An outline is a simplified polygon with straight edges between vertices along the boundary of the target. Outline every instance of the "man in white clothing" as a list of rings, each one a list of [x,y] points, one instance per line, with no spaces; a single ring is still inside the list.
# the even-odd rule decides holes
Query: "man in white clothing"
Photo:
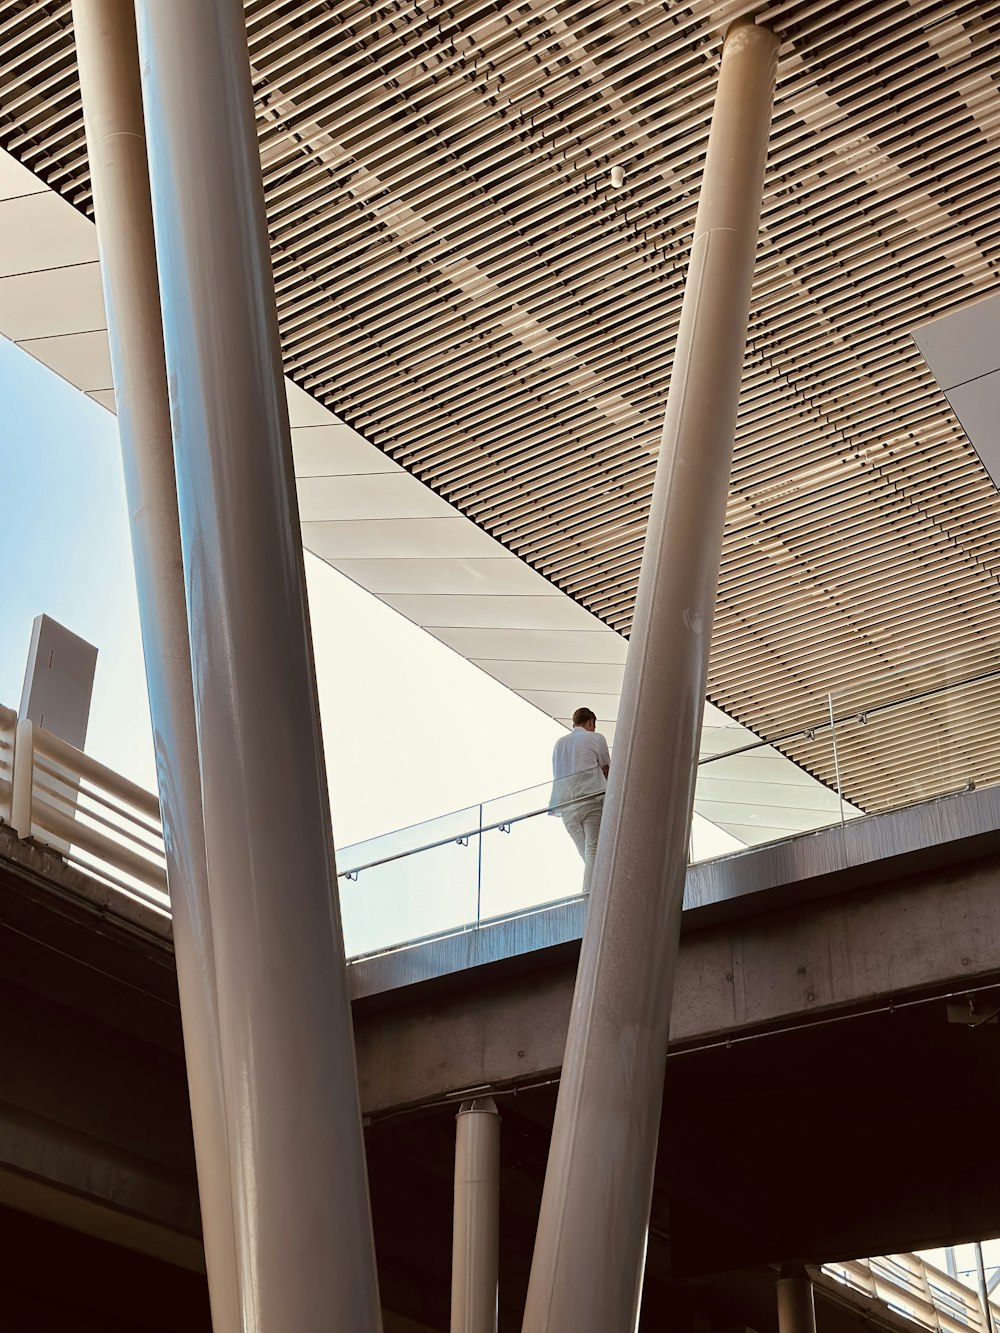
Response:
[[[550,813],[559,815],[584,861],[583,893],[589,893],[595,858],[606,784],[610,763],[610,754],[606,738],[596,731],[596,716],[589,708],[581,707],[573,715],[573,729],[555,743],[553,754],[553,787]]]

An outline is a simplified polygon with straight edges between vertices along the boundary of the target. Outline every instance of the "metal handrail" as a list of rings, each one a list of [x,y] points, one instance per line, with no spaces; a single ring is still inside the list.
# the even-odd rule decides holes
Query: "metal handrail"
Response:
[[[39,727],[34,727],[35,751],[66,767],[76,776],[88,779],[98,787],[103,788],[159,823],[160,810],[158,797],[72,745]]]
[[[571,808],[604,793],[596,792],[589,795],[562,802],[544,805],[518,815],[509,816],[489,824],[483,824],[480,820],[476,825],[433,841],[425,843],[352,867],[348,870],[338,870],[338,878],[356,877],[360,873],[403,858],[453,844],[464,844],[471,838],[493,831],[509,831],[513,825],[542,814],[557,814],[562,810]]]
[[[133,811],[123,807],[121,803],[97,790],[92,784],[86,789],[90,799],[122,818],[128,819],[137,829],[146,834],[157,838],[161,833],[161,821],[158,809],[155,818],[144,815],[140,816]],[[36,746],[35,765],[37,771],[57,782],[64,783],[74,777],[65,768],[47,759],[45,755],[39,753]]]
[[[23,838],[47,833],[59,842],[58,852],[121,887],[121,881],[107,872],[117,871],[160,893],[166,893],[166,871],[162,863],[162,834],[158,797],[58,737],[0,706],[0,820],[8,820]],[[557,814],[593,797],[587,796],[559,802],[536,803],[531,809],[483,823],[483,803],[458,830],[352,864],[341,851],[350,868],[338,870],[338,879],[356,879],[360,874],[402,859],[498,831],[509,832],[514,825],[545,814]],[[812,726],[698,759],[699,768],[830,729],[863,715],[854,710],[835,717],[831,701],[831,716]],[[999,668],[872,705],[863,716],[869,716],[952,690],[1000,677]],[[100,862],[104,870],[76,857],[72,850],[75,845]],[[94,825],[99,825],[131,845],[121,845]],[[82,805],[83,800],[104,807],[103,815]],[[55,787],[39,779],[43,776],[55,781]]]
[[[13,777],[13,763],[17,721],[17,713],[0,704],[0,820],[10,821]]]
[[[104,764],[25,718],[19,722],[11,709],[0,709],[0,757],[6,736],[12,753],[9,811],[0,803],[0,819],[6,814],[19,838],[34,838],[85,869],[132,893],[137,887],[119,878],[123,874],[164,895],[167,889],[165,868],[160,864],[162,841],[158,798]],[[514,825],[542,814],[557,814],[593,798],[594,794],[554,803],[547,802],[484,824],[481,811],[479,819],[445,836],[366,861],[338,874],[348,879],[390,862],[499,830],[509,832]],[[84,807],[84,801],[100,805],[105,813]],[[99,864],[80,858],[75,849],[80,849]]]
[[[699,767],[718,761],[744,755],[763,748],[778,747],[794,740],[813,739],[819,734],[862,718],[869,718],[898,707],[935,697],[948,691],[982,683],[1000,677],[1000,668],[974,674],[962,680],[948,682],[861,709],[853,708],[838,715],[831,714],[811,725],[801,727],[768,740],[761,739],[732,750],[699,758],[697,762]],[[836,696],[831,692],[828,698],[832,699]],[[736,723],[744,730],[743,724]]]
[[[167,883],[158,797],[26,718],[15,724],[9,820],[19,838],[31,838],[82,870],[127,893],[165,907]],[[0,713],[0,745],[9,725],[10,709]]]

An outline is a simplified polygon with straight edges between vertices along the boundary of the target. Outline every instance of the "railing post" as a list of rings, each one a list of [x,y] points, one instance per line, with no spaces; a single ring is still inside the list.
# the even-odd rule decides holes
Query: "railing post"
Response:
[[[32,830],[32,798],[34,767],[34,724],[30,719],[24,718],[17,723],[13,760],[11,807],[11,824],[17,836],[22,839],[30,838]]]
[[[483,819],[483,803],[479,804],[479,825],[477,855],[477,892],[476,915],[476,927],[478,928],[481,922],[482,877],[483,861],[483,842],[484,838]]]
[[[842,829],[845,823],[844,806],[844,794],[840,768],[835,716],[832,691],[828,691],[828,711],[831,733],[835,776],[839,805],[840,821]]]

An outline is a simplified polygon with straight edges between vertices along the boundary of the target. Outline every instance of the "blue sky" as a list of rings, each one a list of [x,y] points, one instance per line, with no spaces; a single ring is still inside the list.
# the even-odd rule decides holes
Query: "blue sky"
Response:
[[[0,338],[0,476],[3,480],[0,551],[5,577],[0,633],[0,702],[17,707],[33,618],[43,610],[98,647],[99,655],[87,749],[99,759],[150,788],[155,783],[128,527],[115,418],[9,342]],[[307,572],[335,832],[341,845],[545,780],[558,725],[317,559],[307,556]]]

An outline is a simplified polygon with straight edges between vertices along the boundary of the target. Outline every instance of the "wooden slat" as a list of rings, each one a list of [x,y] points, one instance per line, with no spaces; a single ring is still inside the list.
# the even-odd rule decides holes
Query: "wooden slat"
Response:
[[[306,389],[615,629],[628,633],[720,51],[709,4],[610,0],[462,1],[248,0],[245,7],[286,370]],[[919,676],[921,661],[947,658],[958,681],[1000,650],[1000,500],[911,341],[913,328],[996,291],[1000,254],[1000,0],[777,0],[764,11],[783,41],[710,681],[711,698],[765,738],[822,720],[828,689],[877,701]],[[0,142],[85,212],[90,194],[68,3],[0,0]],[[990,771],[997,733],[992,700],[959,692],[934,698],[850,754],[851,799],[873,810],[895,804],[917,786]],[[829,782],[833,758],[794,741],[787,751]],[[930,762],[927,735],[946,736],[955,762]],[[610,167],[626,168],[625,189],[610,189]]]

